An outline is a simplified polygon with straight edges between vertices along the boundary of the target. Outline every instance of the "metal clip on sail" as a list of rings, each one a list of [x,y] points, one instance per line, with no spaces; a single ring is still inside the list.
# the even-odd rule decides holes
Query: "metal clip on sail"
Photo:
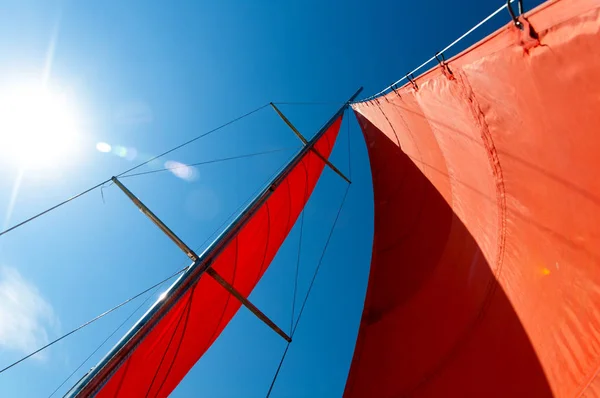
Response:
[[[523,22],[519,21],[519,17],[523,14],[523,7],[522,0],[518,0],[518,7],[519,15],[516,15],[513,9],[511,4],[513,0],[507,0],[507,8],[516,27],[517,27],[522,30],[524,29]]]
[[[405,76],[406,78],[412,85],[415,90],[418,90],[418,86],[417,84],[413,73],[407,73]]]
[[[450,68],[445,58],[443,51],[441,52],[436,52],[435,57],[438,62],[438,63],[449,76],[453,76],[453,73]]]

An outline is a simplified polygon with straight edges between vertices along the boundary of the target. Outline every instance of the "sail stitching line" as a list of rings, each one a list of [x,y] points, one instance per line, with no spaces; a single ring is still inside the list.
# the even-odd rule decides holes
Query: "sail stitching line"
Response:
[[[482,142],[487,156],[489,165],[496,184],[496,192],[498,216],[498,230],[496,262],[496,268],[493,272],[487,285],[485,296],[476,317],[467,326],[465,331],[448,353],[412,390],[411,395],[422,387],[426,380],[436,376],[442,370],[443,366],[454,358],[458,353],[460,347],[466,343],[467,338],[483,320],[497,290],[503,263],[505,247],[506,229],[506,199],[503,175],[498,154],[488,125],[485,119],[485,115],[478,103],[471,86],[467,78],[461,76],[461,81],[464,87],[468,90],[465,94],[465,100],[468,101],[468,105],[471,110],[480,130]]]
[[[378,109],[384,117],[391,129],[396,139],[397,146],[400,148],[401,148],[400,141],[395,129],[392,124],[388,117],[383,110],[380,105],[378,101],[375,101]]]
[[[267,236],[265,242],[265,247],[261,264],[261,266],[255,280],[254,284],[255,286],[258,282],[262,273],[264,268],[267,255],[270,241],[271,225],[271,216],[270,212],[269,201],[266,201],[264,206],[265,206],[267,217]]]
[[[131,363],[130,361],[127,361],[127,363],[125,366],[124,370],[123,375],[120,380],[115,393],[114,396],[117,397],[122,387],[125,380],[125,376],[126,376],[128,370]]]
[[[288,197],[287,204],[288,215],[286,224],[285,231],[289,231],[290,230],[290,226],[292,215],[292,204],[291,187],[289,179],[290,178],[286,178],[285,180],[287,188]]]
[[[299,312],[299,314],[290,336],[292,339],[296,331],[310,294],[320,268],[334,231],[348,194],[350,186],[348,183],[343,198],[339,207],[321,255],[316,267],[310,284]],[[282,356],[275,374],[272,381],[269,389],[265,398],[269,398],[282,366],[290,346],[291,342],[288,342],[285,350]]]
[[[193,302],[193,298],[194,292],[196,287],[195,286],[191,293],[190,298],[190,304],[187,310],[186,319],[185,319],[181,337],[179,341],[173,358],[164,378],[159,387],[155,396],[158,396],[169,376],[175,363],[177,357],[180,351],[185,335],[189,321],[189,317],[191,309]]]
[[[266,201],[264,205],[266,209],[267,217],[267,237],[265,245],[265,250],[263,255],[263,259],[261,263],[261,266],[256,278],[254,285],[256,285],[262,274],[264,267],[268,250],[270,240],[271,218],[270,210],[269,205],[269,201]],[[268,181],[271,181],[273,176],[279,174],[279,170],[271,177],[270,177]]]
[[[187,314],[185,317],[187,321],[187,315],[190,315],[188,310],[191,304],[192,297],[195,290],[195,285],[191,292],[187,302],[175,326],[175,328],[171,336],[159,363],[149,386],[145,396],[147,398],[149,395],[160,370],[177,332],[185,314]]]
[[[192,304],[192,299],[194,296],[194,291],[196,290],[196,286],[194,286],[191,291],[187,302],[177,321],[177,323],[165,350],[153,376],[145,396],[146,398],[149,396],[157,376],[168,353],[174,340],[182,320],[185,318],[182,331],[181,338],[178,343],[175,355],[176,356],[184,336],[185,330],[187,326],[187,321],[189,317],[190,313],[189,309],[191,308]],[[171,361],[165,377],[161,383],[157,392],[156,393],[157,396],[165,381],[168,376],[174,361]]]
[[[212,333],[211,337],[208,341],[207,350],[217,336],[218,331],[227,311],[232,295],[228,294],[220,316],[215,328]],[[234,267],[231,285],[233,286],[235,282],[237,266],[238,258],[238,236],[235,237],[235,252]]]

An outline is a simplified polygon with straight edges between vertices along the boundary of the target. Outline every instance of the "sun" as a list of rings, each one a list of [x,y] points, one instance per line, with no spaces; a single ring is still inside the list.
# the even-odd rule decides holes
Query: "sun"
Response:
[[[54,168],[74,155],[78,137],[78,124],[74,107],[67,94],[57,89],[52,89],[39,85],[32,84],[0,89],[0,157],[24,169]]]

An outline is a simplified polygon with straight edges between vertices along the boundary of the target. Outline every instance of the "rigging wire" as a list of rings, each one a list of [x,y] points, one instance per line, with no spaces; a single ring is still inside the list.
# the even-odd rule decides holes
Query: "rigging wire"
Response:
[[[264,188],[289,162],[294,155],[293,153],[288,160],[271,175],[266,180],[261,186],[250,195],[248,199],[243,202],[214,230],[212,234],[207,237],[202,243],[195,248],[196,253],[207,243],[213,239],[235,216],[237,214],[251,202],[255,196],[264,189]],[[164,280],[163,283],[159,284],[149,296],[134,310],[131,313],[111,334],[103,340],[95,350],[85,358],[82,362],[47,398],[51,398],[70,378],[90,360],[92,356],[102,348],[133,316],[142,307],[151,299],[158,290],[167,280]],[[181,262],[179,267],[184,266]]]
[[[167,171],[171,171],[176,169],[209,164],[222,162],[226,161],[253,157],[261,155],[269,154],[299,148],[296,146],[292,147],[288,147],[271,150],[264,151],[241,155],[205,161],[189,164],[185,164],[154,170],[149,171],[130,174],[122,176],[121,178],[127,178],[137,176],[150,174]]]
[[[304,167],[306,180],[305,191],[303,200],[305,204],[301,212],[300,228],[300,232],[298,246],[298,250],[296,266],[295,274],[293,295],[291,317],[290,334],[293,332],[296,300],[298,283],[299,271],[300,264],[301,258],[301,254],[303,235],[306,201],[307,203],[308,187],[308,179],[309,179],[307,167],[302,163]]]
[[[505,3],[500,7],[477,24],[457,39],[436,54],[441,54],[445,52],[461,41],[496,15],[508,7],[509,4],[516,0],[510,0],[506,3]],[[407,77],[418,71],[430,63],[437,59],[435,55],[410,72],[405,76],[401,78],[389,86],[379,92],[364,99],[357,101],[352,103],[359,103],[368,101],[373,99],[385,93],[393,87],[394,87],[399,83],[407,79]]]
[[[245,114],[231,120],[221,125],[195,137],[175,147],[170,149],[118,174],[117,177],[120,177],[145,165],[157,159],[194,142],[236,122],[257,112],[270,105],[267,103]],[[93,186],[39,213],[11,227],[0,232],[0,236],[12,231],[70,202],[98,188],[111,181],[110,178]]]
[[[98,347],[85,358],[78,367],[73,370],[63,381],[60,385],[58,385],[52,393],[47,397],[50,398],[60,390],[75,373],[84,366],[86,362],[90,360],[92,356],[98,352],[124,325],[150,300],[162,284],[157,286],[153,292],[133,311],[131,313],[128,317],[117,326],[113,332],[102,341]]]
[[[82,367],[90,360],[93,355],[97,352],[120,330],[149,300],[153,298],[156,293],[170,278],[164,280],[159,284],[155,286],[154,290],[145,298],[143,302],[130,313],[127,318],[122,321],[94,350],[94,351],[89,354],[63,381],[47,398],[50,398]],[[183,261],[178,263],[177,269],[181,269],[184,265],[189,259]],[[203,245],[210,239],[210,235],[202,244]]]
[[[186,271],[190,267],[186,265],[186,267],[172,274],[166,278],[141,292],[133,296],[99,315],[84,323],[67,333],[52,341],[40,348],[27,355],[5,367],[0,370],[0,374],[47,348],[76,332],[91,324],[141,296],[176,276]]]
[[[351,181],[352,179],[351,158],[351,151],[350,130],[350,110],[347,110],[348,114],[347,121],[346,119],[347,130],[347,134],[348,154],[348,176]]]
[[[270,105],[271,104],[267,103],[245,114],[231,120],[215,128],[204,133],[181,144],[164,152],[149,159],[117,175],[117,177],[123,176],[128,173],[137,169],[153,161],[170,153],[190,144],[215,132],[234,123],[251,115],[261,110]]]
[[[314,272],[313,276],[299,312],[298,317],[291,332],[290,336],[292,339],[296,331],[304,310],[318,273],[330,242],[334,231],[348,194],[350,186],[348,183],[344,195],[338,210],[321,255]],[[279,363],[265,398],[269,398],[281,369],[283,363],[288,352],[291,343],[288,342]]]
[[[300,228],[300,234],[298,248],[298,253],[297,257],[295,274],[293,294],[292,307],[291,318],[290,331],[293,331],[294,324],[295,308],[297,292],[299,272],[300,263],[301,257],[301,253],[303,233],[304,218],[305,213],[303,208],[301,215]]]

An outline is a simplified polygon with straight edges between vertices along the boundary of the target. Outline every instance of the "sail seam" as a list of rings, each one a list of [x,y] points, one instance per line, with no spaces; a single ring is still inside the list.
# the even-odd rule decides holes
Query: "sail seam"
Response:
[[[506,213],[505,190],[502,170],[496,148],[484,114],[478,102],[467,78],[460,73],[455,73],[457,77],[457,82],[461,83],[466,90],[464,100],[468,101],[468,106],[478,126],[491,170],[496,183],[496,190],[498,217],[497,231],[498,231],[497,243],[496,264],[486,288],[486,293],[480,308],[476,316],[450,351],[438,364],[435,369],[428,373],[412,390],[409,394],[413,394],[421,388],[427,380],[431,380],[441,372],[445,365],[454,359],[459,353],[459,349],[466,343],[467,339],[482,322],[497,290],[504,257],[506,228]]]
[[[392,124],[391,122],[385,113],[382,109],[378,101],[376,100],[373,101],[376,103],[377,108],[378,108],[390,127],[396,139],[397,146],[401,149],[400,141],[395,129]]]
[[[172,334],[166,347],[152,379],[147,391],[145,395],[146,398],[148,397],[159,373],[163,363],[169,350],[181,323],[190,305],[193,292],[192,290],[187,302],[181,314],[178,319]]]
[[[176,351],[163,380],[158,388],[156,396],[158,396],[169,376],[178,355],[180,351],[185,335],[189,321],[189,317],[191,310],[193,302],[195,289],[196,289],[197,285],[192,289],[189,300],[189,307],[188,307],[180,340],[179,340]]]

